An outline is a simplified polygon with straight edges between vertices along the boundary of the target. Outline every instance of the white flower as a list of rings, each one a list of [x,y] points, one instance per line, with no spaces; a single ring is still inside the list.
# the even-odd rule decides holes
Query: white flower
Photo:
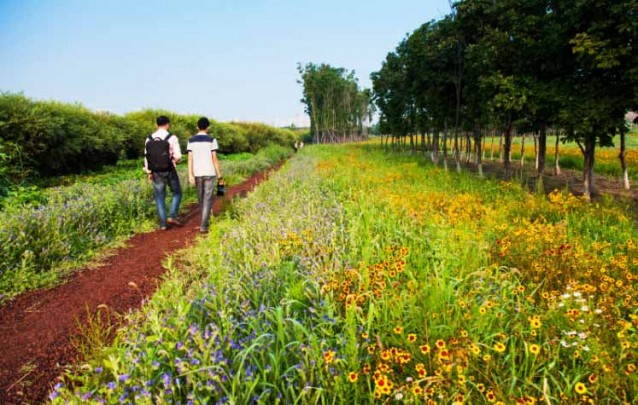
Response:
[[[406,380],[407,383],[411,383],[413,380],[413,378],[411,377],[407,377]]]
[[[564,307],[565,305],[565,304],[561,302],[561,303],[558,304],[559,307]]]
[[[399,401],[403,399],[403,393],[400,392],[395,395],[395,399]]]
[[[581,308],[582,313],[583,312],[587,312],[589,311],[589,307],[587,305],[583,305]]]
[[[581,323],[585,323],[585,320],[583,319],[579,319],[579,321],[577,322]]]
[[[569,347],[569,345],[566,341],[562,340],[561,339],[560,344],[564,347]]]
[[[580,297],[583,295],[579,292],[577,291],[573,293],[573,296],[576,297]]]
[[[587,352],[591,350],[590,349],[588,346],[584,346],[583,345],[582,350]]]
[[[568,299],[572,296],[568,293],[561,295],[561,298],[564,299]]]
[[[603,312],[601,309],[598,308],[594,310],[594,313],[599,314]]]
[[[585,340],[587,338],[587,334],[583,332],[580,332],[578,335],[580,339]]]

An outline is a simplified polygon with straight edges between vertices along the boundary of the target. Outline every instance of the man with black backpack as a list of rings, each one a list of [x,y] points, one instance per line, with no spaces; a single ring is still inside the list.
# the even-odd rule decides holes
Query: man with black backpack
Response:
[[[154,193],[158,214],[160,221],[160,229],[164,230],[168,229],[170,225],[183,226],[177,217],[181,200],[181,188],[180,181],[175,166],[180,161],[182,156],[179,142],[176,136],[169,132],[170,122],[169,118],[165,116],[159,116],[156,121],[157,125],[157,130],[146,139],[145,148],[145,166],[144,168],[148,175],[148,179],[153,182]],[[166,208],[166,186],[170,188],[173,195],[170,207],[170,211],[167,219]]]

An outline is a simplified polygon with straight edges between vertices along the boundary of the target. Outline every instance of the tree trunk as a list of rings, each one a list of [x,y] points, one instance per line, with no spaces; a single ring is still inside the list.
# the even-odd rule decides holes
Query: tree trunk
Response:
[[[504,142],[504,132],[501,132],[499,135],[499,163],[503,163],[504,161],[503,140]]]
[[[559,158],[559,148],[560,132],[559,130],[556,134],[555,148],[555,152],[554,156],[555,160],[554,169],[554,174],[557,176],[561,175],[561,172]]]
[[[443,141],[442,139],[443,149],[443,154],[444,170],[448,172],[448,165],[447,144],[447,135],[448,131],[447,122],[444,123]]]
[[[432,137],[431,159],[437,166],[439,162],[439,134],[438,130],[434,130]]]
[[[476,152],[475,156],[479,177],[481,178],[483,177],[482,162],[482,135],[480,129],[480,125],[477,124],[475,127],[475,131],[474,135],[475,139],[475,144]]]
[[[491,145],[490,160],[493,161],[494,159],[494,142],[496,131],[495,129],[492,129],[491,134]]]
[[[538,170],[539,159],[538,150],[538,141],[539,135],[535,132],[533,133],[534,151],[534,169],[537,170]]]
[[[547,138],[547,128],[545,123],[541,121],[540,128],[538,137],[537,160],[537,172],[538,176],[537,189],[543,190],[544,184],[544,175],[546,158]]]
[[[594,134],[589,134],[585,139],[585,145],[584,149],[579,145],[584,155],[583,177],[584,183],[584,195],[587,200],[591,200],[591,198],[595,193],[594,174],[595,152],[596,139]]]
[[[521,142],[521,150],[520,155],[521,153],[520,162],[520,166],[522,170],[524,168],[525,154],[525,143],[526,135],[525,131],[522,135]]]
[[[622,172],[624,187],[626,190],[630,190],[630,185],[627,165],[625,159],[626,148],[626,144],[625,133],[626,129],[623,125],[620,129],[620,146],[619,159],[621,164]]]
[[[504,145],[503,150],[504,162],[505,179],[509,180],[511,172],[511,159],[512,133],[512,118],[510,113],[507,119],[504,136]]]
[[[482,141],[482,145],[481,148],[482,152],[481,161],[485,159],[486,157],[486,152],[487,146],[486,148],[487,140],[487,135],[489,131],[489,127],[485,125],[483,134],[485,134],[481,137]]]

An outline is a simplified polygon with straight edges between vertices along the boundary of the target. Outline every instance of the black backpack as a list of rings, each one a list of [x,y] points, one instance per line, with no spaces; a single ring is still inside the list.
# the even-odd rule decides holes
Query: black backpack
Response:
[[[165,139],[158,137],[154,138],[150,135],[146,144],[145,153],[148,165],[148,169],[153,172],[166,172],[170,171],[174,168],[170,153],[170,146],[168,140],[174,135],[169,133]]]

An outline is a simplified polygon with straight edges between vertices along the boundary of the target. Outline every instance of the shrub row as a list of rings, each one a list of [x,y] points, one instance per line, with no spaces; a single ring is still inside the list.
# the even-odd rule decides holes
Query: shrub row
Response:
[[[184,149],[189,137],[196,133],[197,115],[180,115],[168,111],[148,109],[121,116],[105,112],[94,112],[78,104],[68,104],[52,101],[34,101],[21,94],[0,93],[0,159],[3,167],[0,171],[0,192],[10,183],[19,183],[28,178],[61,175],[99,169],[105,165],[115,164],[118,160],[139,158],[143,152],[144,138],[154,131],[156,116],[165,114],[171,118],[171,131],[177,134]],[[223,123],[212,121],[211,133],[218,138],[221,153],[255,152],[269,144],[292,146],[297,136],[293,131],[271,127],[263,124],[243,123]]]

